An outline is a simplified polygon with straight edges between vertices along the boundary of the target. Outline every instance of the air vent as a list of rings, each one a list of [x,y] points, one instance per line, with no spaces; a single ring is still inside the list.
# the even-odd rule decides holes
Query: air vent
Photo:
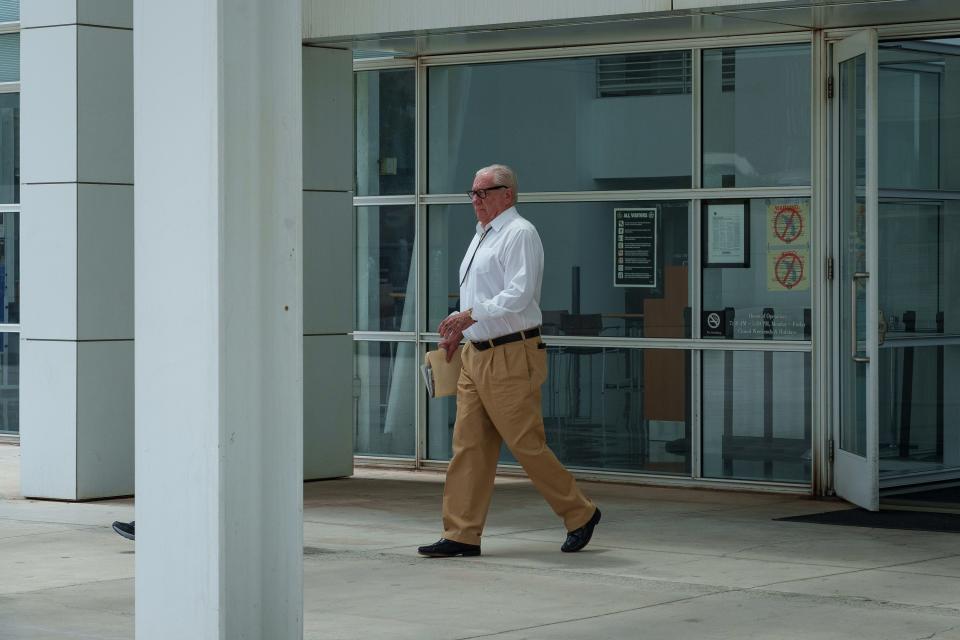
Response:
[[[644,53],[597,57],[597,96],[601,98],[635,96],[686,94],[691,92],[692,80],[691,57],[689,51]]]
[[[736,88],[736,49],[723,49],[721,53],[721,92],[733,92]]]

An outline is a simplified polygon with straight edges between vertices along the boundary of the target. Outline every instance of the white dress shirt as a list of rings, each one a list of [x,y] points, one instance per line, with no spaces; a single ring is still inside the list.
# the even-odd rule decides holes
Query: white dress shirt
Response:
[[[485,229],[478,221],[476,234],[470,244],[459,269],[460,287],[460,311],[472,309],[471,317],[477,322],[464,331],[464,336],[470,341],[482,341],[536,327],[542,323],[540,303],[543,266],[543,249],[538,233],[532,224],[520,216],[515,207],[510,207],[492,220],[488,226],[489,231],[483,236]],[[471,256],[475,256],[468,272]]]

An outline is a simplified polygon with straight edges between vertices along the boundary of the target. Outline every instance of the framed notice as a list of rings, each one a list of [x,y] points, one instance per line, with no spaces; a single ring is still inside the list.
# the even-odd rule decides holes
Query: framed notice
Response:
[[[657,288],[658,256],[659,252],[658,241],[658,208],[614,208],[614,287],[636,287]]]
[[[703,203],[703,268],[750,268],[749,200],[723,200],[721,201],[707,201]]]

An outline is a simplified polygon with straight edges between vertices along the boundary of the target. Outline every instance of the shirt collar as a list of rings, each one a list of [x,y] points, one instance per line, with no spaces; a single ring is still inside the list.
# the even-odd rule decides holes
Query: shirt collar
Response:
[[[502,228],[519,216],[519,214],[515,207],[516,206],[511,206],[498,215],[491,221],[489,226],[495,231],[499,232]],[[477,234],[480,235],[484,232],[484,229],[480,222],[477,222],[476,227]]]

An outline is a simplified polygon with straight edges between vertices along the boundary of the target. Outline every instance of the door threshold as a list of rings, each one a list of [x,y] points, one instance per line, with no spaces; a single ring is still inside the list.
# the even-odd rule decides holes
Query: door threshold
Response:
[[[922,472],[914,474],[879,478],[881,496],[892,495],[897,492],[904,493],[912,492],[934,488],[948,488],[960,484],[960,474],[955,468],[948,471]]]
[[[946,492],[950,496],[950,500],[937,500],[944,495],[935,495],[925,499],[911,496],[919,494],[960,488],[960,481],[951,481],[929,482],[883,490],[880,497],[880,505],[882,510],[922,511],[927,512],[956,514],[960,515],[960,502],[952,499],[955,492]]]
[[[940,503],[926,502],[922,503],[915,501],[891,501],[882,499],[880,503],[880,511],[908,511],[938,513],[946,513],[960,515],[960,506],[956,503]]]

